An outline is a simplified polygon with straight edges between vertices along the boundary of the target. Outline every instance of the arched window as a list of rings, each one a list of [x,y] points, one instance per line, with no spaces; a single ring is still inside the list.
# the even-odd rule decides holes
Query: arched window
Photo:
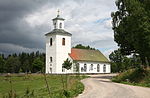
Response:
[[[62,38],[62,45],[65,45],[65,38]]]
[[[100,66],[101,65],[97,64],[97,72],[100,72]]]
[[[52,46],[52,38],[50,38],[50,46]]]
[[[50,62],[52,62],[52,57],[50,57]]]
[[[54,23],[54,27],[56,30],[56,23]]]
[[[88,71],[87,70],[87,66],[88,65],[84,64],[84,72]]]
[[[91,64],[90,69],[91,70],[93,70],[93,64]]]
[[[75,63],[74,68],[74,72],[79,72],[80,71],[79,68],[79,63]]]
[[[65,70],[62,66],[62,72],[65,72]]]
[[[52,68],[50,68],[50,73],[52,73]]]
[[[104,64],[103,68],[103,72],[106,72],[106,65]]]
[[[62,28],[62,23],[60,23],[59,28]]]
[[[81,68],[81,72],[84,72],[84,68],[82,66]]]

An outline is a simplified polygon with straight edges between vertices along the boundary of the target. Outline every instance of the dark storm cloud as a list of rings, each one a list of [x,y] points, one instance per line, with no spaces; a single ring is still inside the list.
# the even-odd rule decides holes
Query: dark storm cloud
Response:
[[[110,18],[110,13],[114,11],[115,10],[114,5],[115,4],[113,0],[0,0],[0,54],[3,53],[8,54],[12,53],[25,52],[30,52],[39,50],[40,51],[45,51],[45,38],[44,34],[50,31],[51,31],[52,22],[50,18],[54,18],[56,13],[55,11],[60,8],[60,14],[66,19],[65,24],[65,29],[73,34],[72,39],[73,45],[75,45],[79,43],[82,44],[89,45],[99,49],[104,46],[106,46],[105,42],[106,43],[107,43],[110,48],[114,45],[113,40],[111,26],[109,25],[110,21],[106,21],[103,23],[94,23],[100,19]]]
[[[44,49],[45,47],[44,38],[44,34],[43,32],[48,29],[47,28],[46,26],[42,26],[38,27],[38,26],[34,28],[30,27],[28,23],[24,20],[24,17],[41,9],[44,5],[49,4],[49,6],[54,7],[58,5],[58,0],[0,0],[0,52],[6,53],[8,49],[8,52],[21,52],[25,50],[25,52],[31,51],[37,49]],[[19,47],[19,46],[22,48],[17,49],[15,49]]]
[[[25,15],[33,11],[36,11],[34,10],[39,8],[44,4],[46,3],[44,2],[40,2],[44,0],[39,1],[41,0],[0,0],[0,21],[4,23],[6,22],[6,23],[14,19],[21,18]]]

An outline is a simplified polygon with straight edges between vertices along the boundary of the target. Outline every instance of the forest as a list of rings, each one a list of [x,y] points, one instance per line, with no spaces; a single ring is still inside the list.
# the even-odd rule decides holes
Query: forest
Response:
[[[8,55],[9,56],[5,57],[4,54],[0,54],[0,73],[22,73],[20,72],[27,73],[35,73],[39,72],[40,73],[44,71],[45,65],[45,53],[40,53],[38,50],[37,52],[27,53],[21,52],[23,53],[16,54],[16,53]]]

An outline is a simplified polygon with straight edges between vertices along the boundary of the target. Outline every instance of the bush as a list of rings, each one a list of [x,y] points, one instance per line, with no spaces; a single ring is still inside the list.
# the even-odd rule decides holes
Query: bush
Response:
[[[139,82],[145,78],[148,74],[146,70],[142,68],[138,68],[134,69],[130,69],[122,73],[121,73],[117,76],[113,78],[113,81],[120,82],[128,80],[128,81],[133,82]]]
[[[124,83],[136,85],[145,86],[150,87],[150,70],[148,70],[141,68],[137,68],[133,69],[130,69],[122,73],[121,73],[117,76],[112,79],[113,82]]]

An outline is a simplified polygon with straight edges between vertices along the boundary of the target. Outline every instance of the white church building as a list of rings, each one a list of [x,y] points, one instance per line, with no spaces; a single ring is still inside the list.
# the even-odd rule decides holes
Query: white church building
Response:
[[[73,73],[78,73],[76,72],[83,73],[110,73],[111,71],[109,60],[98,50],[80,49],[75,48],[71,48],[71,40],[72,34],[64,30],[64,20],[66,19],[61,18],[59,14],[58,14],[56,18],[52,19],[53,21],[54,29],[50,32],[46,34],[45,33],[46,39],[46,73],[56,74]],[[64,65],[62,65],[67,58],[71,60],[73,64],[71,69],[69,71],[61,67]]]

